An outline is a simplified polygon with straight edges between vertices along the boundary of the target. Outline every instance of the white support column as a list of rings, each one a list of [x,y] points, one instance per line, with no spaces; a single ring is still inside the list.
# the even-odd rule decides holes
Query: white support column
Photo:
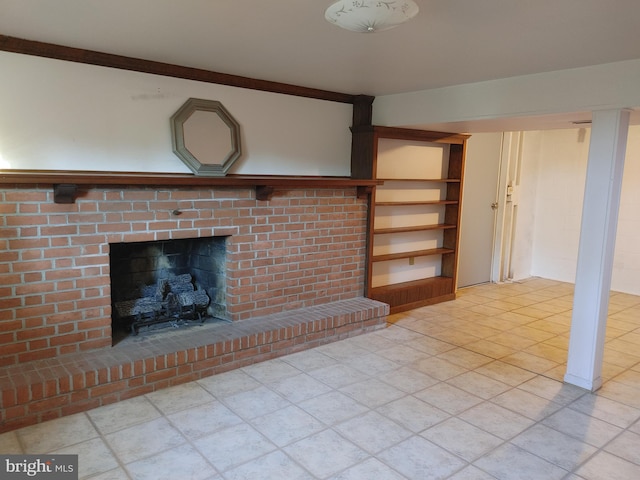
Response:
[[[602,384],[601,376],[606,326],[620,197],[629,121],[629,111],[624,110],[593,111],[591,138],[590,142],[580,238],[567,369],[564,380],[568,383],[593,391],[597,390]]]

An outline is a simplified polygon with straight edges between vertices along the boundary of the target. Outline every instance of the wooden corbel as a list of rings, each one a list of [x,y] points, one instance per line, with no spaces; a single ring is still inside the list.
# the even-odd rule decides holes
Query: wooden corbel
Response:
[[[77,184],[54,184],[54,203],[63,204],[74,204],[77,194]]]
[[[266,201],[270,200],[274,192],[275,188],[274,186],[262,185],[256,185],[255,189],[256,191],[256,199],[262,201]]]

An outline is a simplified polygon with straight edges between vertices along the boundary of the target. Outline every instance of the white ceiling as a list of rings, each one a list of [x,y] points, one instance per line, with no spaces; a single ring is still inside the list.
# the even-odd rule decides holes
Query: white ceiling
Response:
[[[225,73],[351,94],[384,95],[640,58],[640,0],[417,0],[421,13],[408,23],[393,30],[370,34],[360,34],[342,30],[324,20],[324,10],[334,0],[0,0],[0,34],[210,70]]]

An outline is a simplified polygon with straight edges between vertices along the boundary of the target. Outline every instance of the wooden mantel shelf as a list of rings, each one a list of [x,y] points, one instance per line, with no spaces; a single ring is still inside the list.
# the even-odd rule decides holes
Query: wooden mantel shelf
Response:
[[[256,189],[256,199],[261,200],[269,200],[276,188],[317,188],[358,187],[358,197],[366,196],[375,185],[383,184],[382,180],[357,179],[346,177],[320,176],[282,176],[260,175],[229,175],[222,177],[204,177],[191,174],[173,173],[106,172],[79,171],[24,170],[0,170],[0,184],[52,184],[54,189],[54,202],[59,203],[74,203],[78,185],[134,185],[157,186],[201,186],[224,187],[251,187]]]

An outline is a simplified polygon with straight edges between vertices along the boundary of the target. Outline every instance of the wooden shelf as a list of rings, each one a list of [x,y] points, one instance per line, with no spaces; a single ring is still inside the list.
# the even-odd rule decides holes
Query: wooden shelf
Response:
[[[390,182],[394,181],[399,182],[421,182],[442,183],[460,183],[461,180],[458,178],[433,178],[429,179],[417,178],[377,178],[385,182]]]
[[[419,257],[432,256],[437,255],[450,254],[456,251],[452,249],[440,248],[434,248],[432,249],[427,249],[415,251],[402,252],[398,253],[378,255],[373,255],[371,258],[372,262],[378,262],[387,261],[410,258]]]
[[[369,213],[367,263],[365,296],[390,304],[392,313],[455,299],[458,255],[459,228],[466,142],[468,135],[390,127],[359,125],[352,127],[352,173],[354,177],[376,179],[384,182],[382,187],[374,188]],[[401,245],[410,242],[416,250],[405,252],[373,255],[374,245]],[[401,269],[395,269],[400,265],[378,263],[423,256],[422,262],[410,262]],[[390,217],[403,217],[391,223],[414,224],[401,227],[375,228]],[[443,222],[436,224],[415,224],[422,221]],[[440,272],[440,276],[430,276],[433,269]],[[395,147],[408,145],[413,148],[405,149]],[[424,248],[432,245],[442,245],[438,248]],[[380,286],[381,282],[399,282]],[[410,178],[417,174],[424,178]],[[410,232],[424,232],[412,236]],[[427,270],[423,267],[427,264],[431,267]]]
[[[367,134],[377,136],[381,138],[438,143],[458,145],[463,144],[471,135],[443,132],[431,131],[396,127],[366,125],[357,125],[350,128],[354,134],[363,136]]]
[[[74,203],[78,185],[84,185],[92,188],[98,185],[182,186],[241,187],[255,188],[257,200],[268,200],[276,188],[331,188],[358,187],[358,196],[365,196],[374,186],[382,184],[381,180],[367,179],[355,179],[348,177],[282,176],[256,175],[229,175],[222,177],[208,177],[179,173],[159,173],[80,171],[22,170],[0,170],[0,184],[41,184],[54,186],[54,196],[56,203]]]
[[[456,228],[456,225],[448,224],[432,224],[428,225],[420,225],[404,227],[398,227],[386,228],[374,229],[373,233],[376,235],[381,234],[388,234],[401,233],[421,231],[434,230],[439,230],[452,229]]]
[[[456,200],[436,200],[432,201],[394,201],[380,202],[376,202],[376,206],[409,206],[432,205],[454,205],[460,203]]]

